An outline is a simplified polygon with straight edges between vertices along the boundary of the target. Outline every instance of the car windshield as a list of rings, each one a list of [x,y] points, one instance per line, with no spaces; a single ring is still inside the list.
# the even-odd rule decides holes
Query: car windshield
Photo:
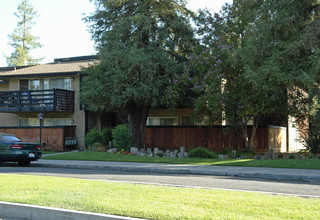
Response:
[[[14,136],[11,136],[7,135],[9,136],[2,136],[2,137],[4,141],[13,142],[20,142],[21,140]]]

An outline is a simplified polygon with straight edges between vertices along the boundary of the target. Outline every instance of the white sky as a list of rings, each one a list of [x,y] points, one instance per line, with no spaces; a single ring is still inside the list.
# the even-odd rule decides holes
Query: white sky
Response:
[[[91,0],[29,0],[30,3],[37,12],[39,16],[35,21],[36,23],[31,32],[35,36],[40,37],[39,41],[43,46],[39,49],[33,50],[32,55],[36,58],[44,57],[43,63],[53,62],[54,58],[59,58],[75,56],[91,55],[95,54],[94,45],[87,27],[82,18],[94,11],[94,4],[89,1]],[[18,5],[20,4],[21,0],[0,0],[0,66],[7,66],[5,55],[9,56],[14,49],[8,45],[9,40],[8,35],[13,33],[18,21],[14,14],[17,10]],[[225,2],[231,3],[233,0],[189,0],[189,8],[195,11],[201,8],[207,8],[217,13]]]

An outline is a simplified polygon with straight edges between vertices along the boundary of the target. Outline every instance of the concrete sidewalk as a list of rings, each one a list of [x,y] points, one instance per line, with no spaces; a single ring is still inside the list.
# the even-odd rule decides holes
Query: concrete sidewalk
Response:
[[[316,181],[320,181],[320,170],[300,169],[272,168],[246,167],[228,166],[214,166],[198,165],[176,164],[145,163],[121,162],[111,162],[89,161],[58,160],[43,160],[43,159],[36,162],[33,162],[31,166],[49,167],[56,168],[90,169],[108,170],[117,171],[143,172],[154,173],[184,174],[199,175],[226,176],[254,178],[258,178],[280,180],[293,180]]]

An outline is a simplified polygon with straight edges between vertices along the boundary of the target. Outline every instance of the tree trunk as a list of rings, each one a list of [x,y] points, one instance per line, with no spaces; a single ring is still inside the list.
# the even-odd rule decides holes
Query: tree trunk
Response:
[[[132,136],[132,141],[133,147],[135,147],[139,149],[144,147],[144,138],[146,126],[146,122],[148,115],[149,109],[149,105],[145,104],[131,104],[128,110],[128,127],[130,132]]]
[[[247,124],[246,123],[243,127],[243,136],[245,143],[245,148],[249,147],[249,141],[247,128]]]
[[[250,150],[253,151],[255,146],[254,145],[254,140],[258,126],[258,121],[259,117],[257,117],[253,119],[253,124],[252,133],[250,141]]]

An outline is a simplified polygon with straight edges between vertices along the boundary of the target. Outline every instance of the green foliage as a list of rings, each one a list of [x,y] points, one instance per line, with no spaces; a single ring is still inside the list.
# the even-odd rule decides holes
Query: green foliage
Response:
[[[150,107],[159,105],[165,90],[169,84],[169,80],[175,72],[180,72],[183,68],[183,63],[189,55],[195,41],[192,27],[189,20],[192,13],[186,9],[184,0],[161,1],[111,1],[95,0],[97,8],[94,14],[86,18],[86,22],[90,24],[92,36],[97,46],[100,61],[97,65],[89,67],[83,74],[87,77],[83,78],[81,93],[81,101],[86,104],[94,111],[106,111],[110,110],[121,111],[128,115],[128,124],[133,137],[133,142],[136,147],[142,146],[146,116]],[[138,114],[131,114],[132,110]]]
[[[12,35],[9,35],[10,42],[9,44],[15,49],[8,58],[7,56],[7,62],[9,66],[16,66],[31,65],[35,64],[42,59],[37,59],[33,58],[30,54],[31,50],[41,47],[41,44],[38,42],[39,38],[34,36],[30,33],[31,29],[35,24],[33,20],[37,17],[37,13],[30,4],[28,0],[22,0],[21,4],[19,5],[15,16],[19,19],[17,27]]]
[[[128,129],[128,128],[127,124],[123,124],[116,126],[112,132],[113,142],[114,146],[118,149],[118,151],[124,150],[125,151],[129,151],[131,146],[132,146],[132,137]]]
[[[248,81],[270,93],[269,99],[277,100],[281,97],[283,105],[274,105],[274,109],[283,114],[294,116],[302,123],[308,110],[308,99],[304,92],[315,82],[316,77],[319,73],[320,63],[319,57],[320,49],[320,43],[319,12],[318,1],[313,0],[293,1],[262,1],[253,6],[247,4],[246,13],[256,14],[254,24],[246,27],[246,33],[241,54],[241,58],[244,63]],[[284,91],[284,87],[289,92]]]
[[[249,22],[247,18],[242,17],[237,8],[242,5],[235,1],[233,5],[226,5],[221,13],[212,15],[209,11],[201,11],[198,18],[199,35],[202,37],[202,46],[197,49],[185,66],[184,72],[175,76],[167,92],[166,101],[170,105],[176,105],[181,98],[188,92],[180,91],[185,88],[190,88],[195,95],[192,100],[193,102],[195,118],[208,125],[213,125],[225,120],[233,127],[241,128],[244,140],[254,140],[252,138],[248,138],[247,127],[249,120],[257,121],[261,114],[269,113],[270,109],[267,107],[268,99],[268,94],[263,90],[247,80],[243,63],[240,58],[239,53],[242,46],[242,38],[245,32],[245,25]],[[201,121],[203,115],[209,116],[207,121]],[[256,122],[252,133],[253,137],[257,126]],[[251,141],[250,146],[254,145]],[[248,142],[245,146],[249,146]]]
[[[208,11],[200,11],[197,22],[198,30],[202,45],[197,49],[185,66],[184,73],[176,75],[167,91],[166,102],[170,105],[176,106],[180,99],[188,93],[188,88],[198,95],[192,99],[196,116],[206,115],[210,117],[207,123],[212,124],[225,120],[234,127],[240,128],[247,146],[253,147],[254,135],[260,118],[265,115],[274,114],[286,117],[288,115],[294,116],[301,125],[305,121],[309,101],[306,95],[309,86],[314,84],[320,68],[320,28],[319,9],[318,2],[314,0],[294,1],[277,1],[273,0],[259,1],[250,1],[234,0],[232,5],[226,5],[219,14],[212,14]],[[254,127],[251,137],[248,137],[247,126],[252,119],[254,123]]]
[[[218,157],[219,156],[215,153],[205,148],[199,147],[194,149],[193,149],[188,152],[188,157],[191,158],[206,158],[217,159]]]
[[[305,137],[306,146],[309,151],[314,154],[320,154],[320,111],[316,111],[318,112],[314,115],[311,115],[310,118],[311,122],[307,131],[308,132],[306,138]]]
[[[108,146],[109,141],[112,141],[112,129],[108,127],[106,128],[104,128],[101,133],[100,136],[101,136],[101,140],[104,145]]]
[[[92,146],[91,151],[95,151],[104,152],[107,150],[106,146],[105,146],[102,144],[98,142],[95,142]]]
[[[94,128],[92,129],[87,133],[85,137],[85,141],[86,145],[92,149],[94,144],[97,143],[101,143],[101,139],[100,135],[97,130],[98,129]]]
[[[306,143],[307,149],[309,149],[311,153],[316,154],[320,154],[320,128],[318,124],[317,126],[312,124],[309,127],[308,133],[308,137],[306,139]]]
[[[101,62],[97,65],[88,69],[85,73],[87,76],[84,80],[82,86],[83,87],[81,96],[83,101],[91,106],[93,110],[117,109],[127,107],[134,103],[153,105],[158,105],[164,91],[168,84],[168,79],[176,72],[182,70],[183,61],[186,61],[186,55],[189,55],[194,41],[193,36],[193,30],[189,22],[191,13],[186,9],[184,1],[179,0],[169,1],[110,1],[94,0],[98,6],[97,11],[91,16],[87,17],[86,22],[91,25],[91,31],[93,38],[98,46],[99,55]]]
[[[320,96],[320,90],[318,89],[310,89],[309,92],[309,97],[312,102],[312,106],[311,104],[309,110],[309,127],[300,129],[300,130],[303,134],[304,139],[304,143],[307,150],[313,154],[320,154],[320,106],[319,102]]]

